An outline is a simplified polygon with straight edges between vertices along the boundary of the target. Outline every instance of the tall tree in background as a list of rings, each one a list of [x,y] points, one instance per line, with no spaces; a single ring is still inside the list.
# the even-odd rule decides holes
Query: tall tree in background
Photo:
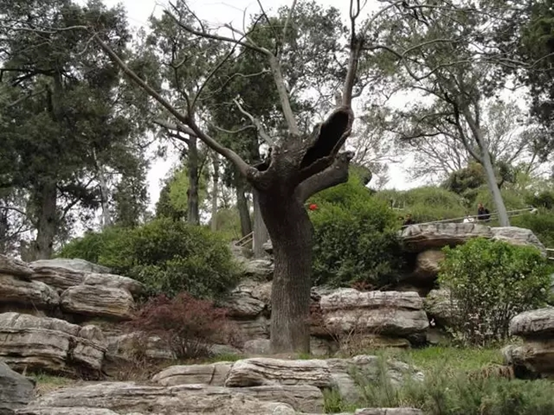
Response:
[[[12,188],[25,196],[24,214],[37,233],[31,258],[48,258],[53,254],[54,244],[77,207],[91,211],[84,216],[91,218],[93,210],[106,201],[107,172],[131,176],[141,162],[142,154],[135,148],[142,127],[141,118],[136,116],[142,105],[136,93],[120,83],[119,68],[101,54],[98,47],[84,31],[63,30],[52,31],[47,28],[67,28],[79,25],[90,25],[116,41],[109,41],[112,48],[123,55],[128,36],[124,11],[120,8],[107,10],[100,1],[91,1],[84,8],[68,0],[40,1],[0,1],[1,80],[4,87],[4,98],[0,102],[3,121],[0,126],[3,142],[0,158],[7,161],[0,164],[3,186]],[[131,92],[137,105],[133,107],[128,105]]]

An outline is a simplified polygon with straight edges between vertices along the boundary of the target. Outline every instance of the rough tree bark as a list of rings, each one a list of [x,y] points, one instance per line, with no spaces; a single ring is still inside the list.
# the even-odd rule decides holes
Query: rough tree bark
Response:
[[[364,45],[364,36],[357,36],[355,25],[359,12],[359,2],[351,0],[350,9],[351,33],[349,61],[339,106],[308,137],[301,133],[291,106],[278,57],[268,49],[259,46],[246,36],[236,39],[205,31],[204,27],[195,29],[170,13],[166,12],[181,29],[197,36],[234,44],[257,52],[268,61],[279,97],[279,102],[288,131],[284,138],[273,145],[268,159],[255,167],[248,164],[237,154],[229,148],[223,146],[198,126],[195,119],[195,106],[198,96],[188,98],[186,112],[182,113],[132,70],[121,59],[97,34],[95,40],[133,82],[142,88],[151,96],[182,125],[181,129],[196,136],[212,149],[231,161],[258,193],[261,213],[272,241],[275,258],[275,267],[272,294],[271,347],[273,353],[296,352],[309,352],[309,308],[312,256],[312,227],[303,203],[306,199],[317,192],[346,181],[348,177],[348,165],[352,155],[348,153],[338,154],[351,130],[354,117],[351,105],[359,58]],[[253,117],[249,116],[259,135],[269,138],[261,128],[261,123]],[[233,55],[231,51],[224,59]]]
[[[246,190],[246,185],[245,180],[240,174],[240,172],[235,172],[235,187],[237,202],[237,207],[239,215],[241,228],[241,236],[243,237],[252,233],[252,223],[249,210],[248,201],[245,194]]]
[[[36,192],[37,214],[37,236],[34,244],[33,255],[33,260],[44,259],[48,259],[52,258],[54,241],[57,231],[58,220],[57,213],[57,192],[56,183],[48,182],[42,184]]]
[[[268,231],[262,215],[260,204],[259,196],[258,192],[254,189],[253,194],[254,227],[252,243],[254,258],[261,258],[267,255],[262,245],[270,239]]]
[[[219,171],[220,165],[218,153],[214,153],[212,159],[213,166],[212,187],[211,214],[211,231],[216,232],[218,228],[217,217],[218,209],[219,187]]]
[[[197,141],[197,137],[192,135],[189,139],[187,165],[187,169],[189,186],[187,190],[187,222],[194,225],[198,225],[200,223],[199,206],[199,197],[198,193],[199,191],[199,161]]]

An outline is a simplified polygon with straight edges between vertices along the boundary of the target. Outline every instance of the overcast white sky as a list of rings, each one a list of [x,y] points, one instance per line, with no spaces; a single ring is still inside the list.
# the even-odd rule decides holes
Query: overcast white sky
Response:
[[[216,24],[233,23],[238,26],[242,24],[245,11],[249,15],[259,11],[257,0],[189,0],[188,3],[201,19]],[[147,20],[153,13],[158,14],[162,12],[168,3],[168,0],[103,0],[106,5],[114,6],[121,3],[125,6],[130,24],[135,27],[147,26]],[[165,160],[161,160],[152,165],[148,176],[150,200],[150,205],[154,206],[159,196],[160,182],[167,174],[169,170],[177,161],[177,156],[173,153]],[[401,165],[390,165],[390,171],[391,180],[386,187],[404,189],[412,187],[417,184],[410,181],[406,173]],[[317,0],[321,4],[327,6],[333,6],[341,10],[345,17],[348,15],[349,0]],[[261,0],[266,12],[276,9],[282,5],[290,4],[292,0]],[[369,0],[365,10],[368,11],[374,0]]]

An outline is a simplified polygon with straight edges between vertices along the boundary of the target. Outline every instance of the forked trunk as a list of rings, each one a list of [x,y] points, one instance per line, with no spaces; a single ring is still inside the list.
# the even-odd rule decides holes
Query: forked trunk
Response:
[[[277,194],[270,192],[259,192],[260,208],[272,242],[275,261],[275,267],[273,279],[270,341],[272,353],[285,353],[290,352],[309,353],[309,315],[311,280],[312,254],[312,226],[307,213],[301,202],[293,194]]]

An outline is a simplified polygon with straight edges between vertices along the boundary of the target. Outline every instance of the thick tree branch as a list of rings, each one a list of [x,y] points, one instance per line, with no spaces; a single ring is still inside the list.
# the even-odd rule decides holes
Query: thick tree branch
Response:
[[[96,33],[95,40],[100,46],[121,69],[129,78],[139,86],[160,104],[181,123],[190,127],[194,134],[203,141],[206,145],[232,162],[244,176],[248,176],[256,170],[253,167],[247,164],[240,156],[230,149],[223,146],[207,134],[202,131],[194,121],[193,114],[183,115],[160,94],[156,91],[134,72]]]
[[[282,109],[289,131],[290,136],[296,139],[300,139],[300,131],[295,117],[291,107],[289,95],[282,73],[280,62],[274,55],[270,55],[269,58],[270,67],[279,96]]]
[[[240,112],[248,118],[249,118],[252,123],[256,129],[263,141],[272,146],[276,143],[275,142],[272,137],[267,134],[260,121],[253,116],[245,110],[236,98],[234,101],[238,108]]]
[[[349,173],[348,169],[350,161],[354,156],[354,152],[343,152],[337,156],[331,166],[319,173],[308,178],[299,185],[296,191],[297,197],[303,202],[313,195],[321,191],[339,184],[347,182]]]

